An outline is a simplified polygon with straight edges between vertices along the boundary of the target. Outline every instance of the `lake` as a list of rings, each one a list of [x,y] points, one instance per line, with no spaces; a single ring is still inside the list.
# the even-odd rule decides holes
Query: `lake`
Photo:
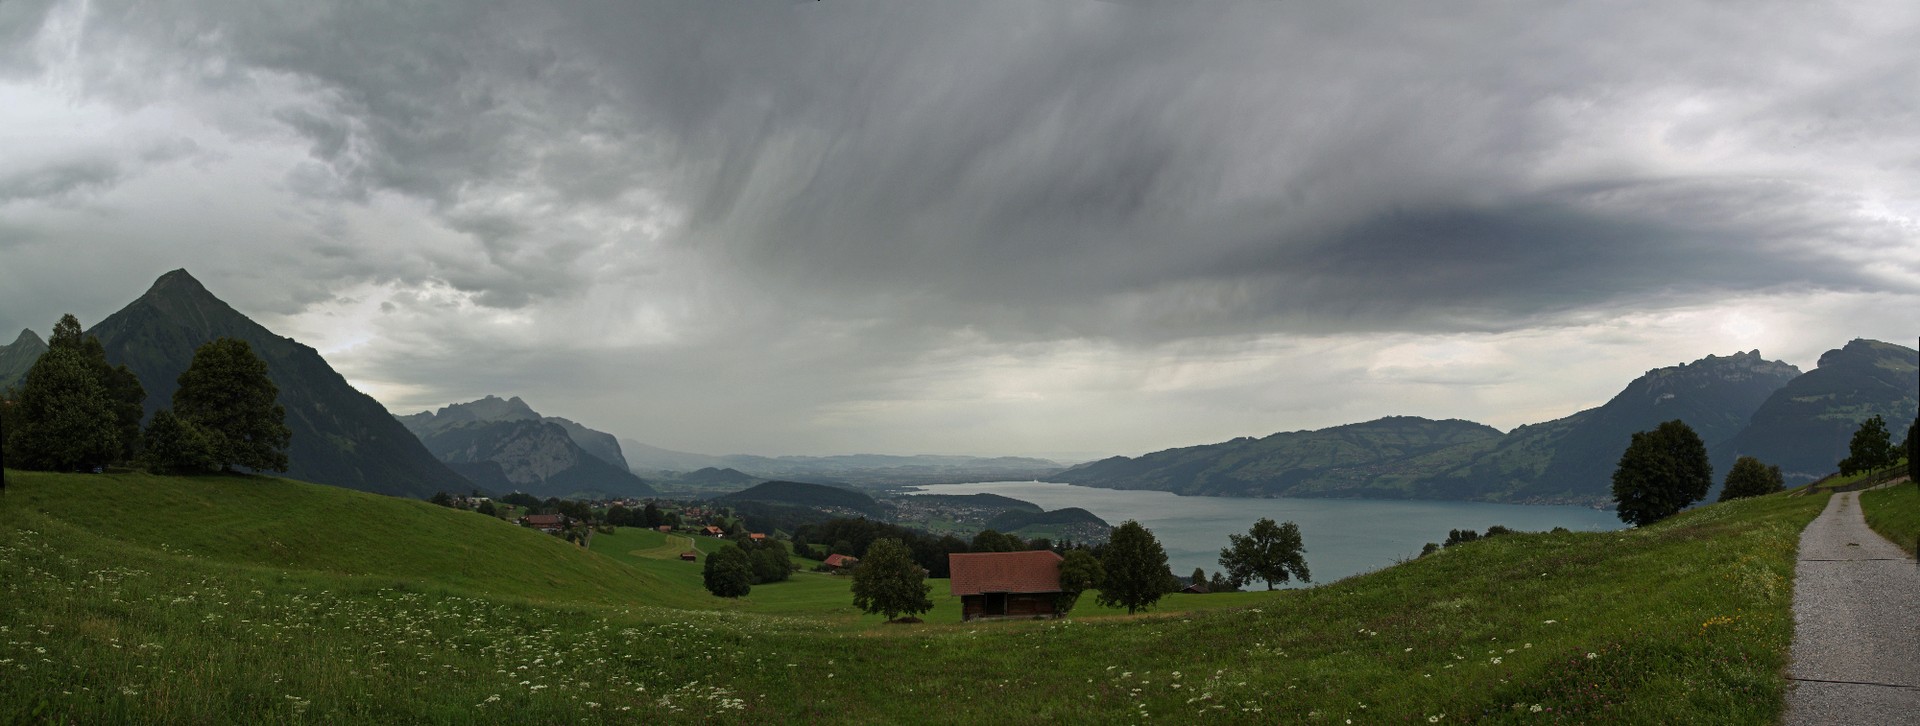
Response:
[[[956,494],[991,493],[1031,502],[1049,511],[1069,507],[1082,507],[1114,525],[1133,518],[1152,531],[1163,545],[1174,573],[1185,578],[1196,567],[1205,568],[1209,575],[1219,570],[1218,555],[1232,533],[1244,534],[1258,518],[1295,522],[1301,528],[1309,568],[1315,583],[1326,583],[1417,556],[1425,542],[1443,542],[1452,528],[1483,531],[1495,524],[1522,531],[1546,531],[1558,526],[1577,531],[1605,531],[1625,528],[1613,512],[1574,506],[1522,505],[1443,501],[1256,498],[1181,496],[1161,491],[1115,490],[1056,483],[1026,481],[921,486],[915,494]]]

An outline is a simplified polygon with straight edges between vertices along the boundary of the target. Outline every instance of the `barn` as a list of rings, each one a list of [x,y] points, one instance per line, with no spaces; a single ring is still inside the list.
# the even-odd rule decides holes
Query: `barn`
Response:
[[[1022,552],[959,553],[949,554],[950,586],[953,595],[962,598],[962,621],[984,618],[1019,617],[1052,617],[1057,615],[1055,600],[1061,593],[1059,570],[1062,557],[1048,549]]]

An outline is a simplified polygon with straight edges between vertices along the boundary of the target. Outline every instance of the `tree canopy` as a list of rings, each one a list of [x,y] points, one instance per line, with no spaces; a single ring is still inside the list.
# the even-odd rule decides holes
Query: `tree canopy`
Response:
[[[1304,546],[1299,527],[1293,522],[1278,524],[1270,518],[1260,518],[1245,535],[1229,534],[1230,545],[1220,551],[1219,563],[1228,572],[1228,580],[1239,586],[1257,579],[1265,582],[1268,590],[1272,590],[1276,582],[1285,583],[1292,577],[1298,577],[1301,582],[1310,582],[1309,570],[1304,557]]]
[[[855,606],[865,612],[882,614],[888,621],[932,610],[933,604],[929,596],[930,587],[925,581],[925,573],[914,561],[908,547],[898,539],[884,538],[873,542],[868,548],[858,567],[854,570],[852,588]]]
[[[725,544],[707,557],[703,572],[704,587],[715,596],[731,598],[743,597],[750,593],[753,573],[749,555],[737,545]]]
[[[1661,424],[1653,430],[1634,433],[1614,472],[1612,489],[1618,515],[1622,521],[1638,526],[1653,523],[1673,515],[1703,498],[1711,487],[1712,471],[1705,446],[1697,434],[1681,420],[1673,420]]]
[[[289,465],[286,452],[292,435],[285,423],[285,408],[277,403],[278,389],[268,376],[267,363],[258,357],[244,340],[221,337],[198,348],[188,369],[178,377],[179,387],[173,398],[174,413],[204,431],[211,443],[215,460],[223,470],[238,466],[264,471],[285,471]]]
[[[1128,520],[1113,529],[1100,561],[1105,573],[1097,600],[1100,604],[1111,607],[1126,607],[1130,614],[1152,606],[1167,592],[1169,576],[1165,550],[1151,532],[1134,520]]]
[[[88,469],[114,461],[124,450],[118,431],[113,403],[105,386],[83,353],[71,347],[48,348],[25,374],[13,418],[14,427],[8,429],[9,465],[25,469],[56,470]]]
[[[1882,416],[1875,415],[1863,422],[1854,433],[1849,443],[1849,456],[1837,463],[1841,475],[1849,475],[1892,467],[1899,459],[1900,453],[1891,440],[1891,435]]]
[[[1084,591],[1101,587],[1104,579],[1104,569],[1099,559],[1086,549],[1072,549],[1065,554],[1059,567],[1060,593],[1055,599],[1056,612],[1062,616],[1067,615],[1073,608]]]
[[[1772,494],[1783,490],[1785,486],[1783,473],[1778,466],[1768,466],[1756,458],[1749,456],[1743,456],[1738,458],[1726,478],[1718,501],[1729,501],[1734,499]]]

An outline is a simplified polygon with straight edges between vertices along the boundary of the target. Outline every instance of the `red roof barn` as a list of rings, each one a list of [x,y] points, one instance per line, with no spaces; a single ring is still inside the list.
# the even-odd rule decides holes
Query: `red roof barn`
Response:
[[[963,621],[986,617],[1050,617],[1056,615],[1055,598],[1061,592],[1058,570],[1063,557],[1049,550],[1019,552],[977,553],[955,553],[949,555],[951,594],[963,598]]]
[[[859,559],[848,555],[840,554],[831,554],[824,560],[824,564],[828,567],[836,570],[849,569],[855,566],[859,563]]]
[[[565,529],[569,524],[568,516],[561,514],[531,514],[523,517],[520,521],[522,525],[538,529],[551,533]]]

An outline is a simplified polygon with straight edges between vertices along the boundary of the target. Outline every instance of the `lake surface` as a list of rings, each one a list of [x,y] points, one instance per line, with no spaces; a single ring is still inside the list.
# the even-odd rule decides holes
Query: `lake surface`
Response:
[[[1057,483],[1027,481],[922,486],[916,494],[957,494],[991,493],[1031,502],[1049,511],[1069,507],[1082,507],[1114,525],[1133,518],[1152,531],[1163,545],[1174,573],[1185,578],[1196,567],[1204,567],[1209,575],[1219,570],[1218,551],[1228,545],[1228,534],[1243,534],[1261,517],[1295,522],[1301,529],[1313,583],[1330,582],[1417,556],[1425,542],[1443,542],[1452,528],[1483,531],[1495,524],[1522,531],[1546,531],[1558,526],[1577,531],[1605,531],[1625,528],[1613,512],[1573,506],[1545,506],[1439,501],[1247,498],[1182,496],[1160,491],[1112,490]]]

